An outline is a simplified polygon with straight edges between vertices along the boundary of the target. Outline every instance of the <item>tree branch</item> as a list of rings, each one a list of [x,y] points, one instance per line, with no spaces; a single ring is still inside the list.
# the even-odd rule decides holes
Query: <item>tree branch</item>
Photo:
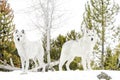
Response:
[[[9,71],[20,70],[22,68],[15,67],[8,64],[4,63],[4,61],[0,60],[0,62],[3,64],[0,64],[0,69],[8,70]],[[44,64],[46,65],[39,66],[35,68],[28,70],[31,71],[35,71],[41,68],[45,67],[45,69],[48,65],[49,64]],[[55,65],[59,64],[59,61],[55,61],[50,63],[51,66],[55,66]]]
[[[10,71],[16,70],[20,70],[20,68],[9,66],[11,65],[2,65],[1,63],[0,68],[1,69],[2,69]]]
[[[0,69],[2,69],[10,71],[16,70],[20,70],[21,69],[13,66],[14,65],[13,62],[11,62],[12,60],[9,61],[13,64],[12,65],[12,66],[6,63],[6,61],[4,61],[0,60],[0,62],[3,64],[0,64]]]

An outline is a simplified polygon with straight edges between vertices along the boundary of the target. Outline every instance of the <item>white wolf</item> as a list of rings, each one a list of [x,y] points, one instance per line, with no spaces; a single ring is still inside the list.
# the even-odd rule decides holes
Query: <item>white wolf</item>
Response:
[[[44,64],[43,60],[44,62],[44,50],[40,41],[41,40],[35,41],[30,41],[26,38],[25,33],[25,31],[23,30],[20,31],[16,30],[14,34],[14,40],[18,53],[20,57],[22,66],[22,70],[23,72],[27,72],[29,67],[29,60],[32,59],[35,63],[35,67],[37,67],[38,66],[36,61],[38,61],[39,65],[39,66],[43,66]]]
[[[93,49],[93,47],[94,47],[97,40],[95,35],[96,35],[93,30],[86,30],[84,36],[81,38],[77,40],[73,40],[67,41],[67,42],[63,44],[60,58],[59,66],[59,70],[62,70],[62,67],[67,60],[66,66],[67,70],[70,70],[69,66],[72,61],[73,61],[76,56],[83,58],[82,59],[82,63],[84,70],[87,70],[87,68],[86,64],[88,64],[88,69],[91,69],[90,64],[90,60],[89,53],[92,53]]]

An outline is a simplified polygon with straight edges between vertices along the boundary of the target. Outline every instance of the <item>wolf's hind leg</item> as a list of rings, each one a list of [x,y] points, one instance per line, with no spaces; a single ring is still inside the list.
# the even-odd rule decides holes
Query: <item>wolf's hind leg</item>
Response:
[[[64,64],[67,60],[66,58],[62,57],[60,57],[59,66],[59,71],[62,71],[62,68]]]
[[[74,60],[74,57],[73,57],[71,58],[70,58],[66,64],[67,71],[68,70],[70,70],[69,65],[70,67],[70,63]]]

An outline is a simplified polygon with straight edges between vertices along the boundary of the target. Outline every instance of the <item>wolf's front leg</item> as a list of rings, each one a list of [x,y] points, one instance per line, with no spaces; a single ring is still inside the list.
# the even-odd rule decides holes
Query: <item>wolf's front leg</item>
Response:
[[[25,68],[25,73],[27,73],[29,68],[29,59],[26,59]]]
[[[82,57],[82,62],[81,62],[84,70],[87,70],[86,62],[86,58]]]
[[[21,57],[20,56],[21,59],[22,71],[21,75],[22,74],[26,74],[26,72],[25,68],[26,62],[25,58]]]
[[[24,73],[25,69],[25,59],[22,57],[20,57],[21,61],[22,70]]]
[[[91,61],[89,57],[87,58],[88,70],[92,70],[91,67]]]

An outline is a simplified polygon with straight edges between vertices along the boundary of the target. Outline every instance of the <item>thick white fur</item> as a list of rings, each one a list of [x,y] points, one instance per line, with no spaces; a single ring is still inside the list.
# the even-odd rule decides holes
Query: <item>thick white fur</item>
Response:
[[[35,67],[37,67],[38,66],[36,61],[38,60],[39,66],[40,66],[44,65],[44,61],[43,63],[44,57],[44,50],[40,40],[36,41],[30,41],[26,38],[24,30],[20,31],[16,30],[14,34],[14,41],[19,55],[21,60],[22,68],[23,72],[27,72],[29,67],[29,60],[32,59],[35,63]]]
[[[59,66],[59,70],[62,70],[62,67],[67,60],[66,66],[67,70],[70,70],[69,66],[72,61],[73,61],[76,56],[83,58],[82,59],[82,63],[84,70],[91,69],[90,64],[90,59],[89,54],[92,53],[93,49],[93,47],[94,47],[97,40],[96,41],[96,36],[94,35],[96,35],[93,30],[89,30],[85,31],[85,33],[83,37],[78,40],[73,40],[67,41],[67,42],[63,44],[61,53]],[[87,65],[88,63],[88,67],[87,69]]]

